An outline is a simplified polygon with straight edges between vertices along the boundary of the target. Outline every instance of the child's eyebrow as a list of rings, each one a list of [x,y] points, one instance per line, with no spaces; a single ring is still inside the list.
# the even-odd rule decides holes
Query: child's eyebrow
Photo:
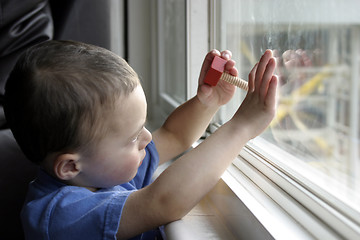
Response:
[[[144,122],[140,130],[141,130],[146,126],[147,122],[147,117],[146,117]]]
[[[142,126],[137,130],[139,131],[136,131],[136,134],[138,134],[145,126],[147,122],[147,118],[146,118],[143,124],[144,125],[140,125]]]

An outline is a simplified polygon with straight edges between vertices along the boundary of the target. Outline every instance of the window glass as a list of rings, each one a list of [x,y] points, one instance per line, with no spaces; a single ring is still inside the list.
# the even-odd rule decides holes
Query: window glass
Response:
[[[277,59],[276,73],[280,80],[277,116],[266,131],[259,137],[251,141],[249,145],[258,152],[303,181],[312,184],[322,191],[332,194],[332,198],[360,212],[360,165],[359,140],[360,136],[359,123],[360,45],[360,2],[355,0],[331,0],[323,1],[305,0],[299,1],[277,0],[270,1],[264,0],[218,0],[215,5],[217,9],[215,19],[217,33],[215,47],[232,51],[241,78],[247,79],[248,74],[263,52],[267,49],[272,49]],[[233,115],[246,93],[239,89],[231,102],[220,111],[219,118],[220,124],[226,121]]]
[[[160,0],[158,12],[159,16],[159,40],[160,44],[159,48],[160,58],[162,59],[160,69],[162,78],[160,80],[161,93],[165,93],[179,103],[185,102],[186,96],[186,0]]]

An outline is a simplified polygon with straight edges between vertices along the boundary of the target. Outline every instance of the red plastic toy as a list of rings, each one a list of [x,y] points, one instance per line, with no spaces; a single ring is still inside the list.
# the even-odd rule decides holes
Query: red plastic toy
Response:
[[[244,80],[237,77],[231,75],[225,72],[224,71],[227,60],[221,58],[217,56],[215,56],[212,63],[210,68],[206,75],[204,82],[212,86],[216,86],[218,82],[220,79],[230,83],[234,85],[247,91],[248,89],[248,83]]]

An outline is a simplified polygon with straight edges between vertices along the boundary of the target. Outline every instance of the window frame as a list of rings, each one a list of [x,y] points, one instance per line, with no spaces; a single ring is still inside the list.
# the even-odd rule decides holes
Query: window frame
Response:
[[[221,178],[234,193],[249,209],[275,238],[282,238],[278,228],[261,213],[259,213],[259,206],[263,206],[262,201],[266,198],[281,210],[278,214],[271,215],[273,219],[278,217],[282,227],[287,224],[284,220],[284,214],[298,223],[303,230],[315,238],[326,239],[353,239],[360,238],[360,220],[350,215],[348,210],[343,207],[325,199],[322,191],[309,183],[302,182],[295,176],[289,174],[284,166],[271,161],[254,150],[250,144],[246,145]],[[219,2],[215,0],[192,1],[186,0],[186,21],[187,43],[186,48],[187,62],[186,66],[187,70],[187,86],[186,99],[189,99],[196,94],[199,73],[205,54],[216,46],[221,37],[218,33],[221,26],[217,25],[215,17]],[[152,86],[151,97],[155,114],[165,116],[179,105],[171,96],[161,91],[158,85],[162,65],[158,57],[161,50],[161,37],[155,24],[159,24],[156,14],[152,15],[152,33],[152,52]],[[159,1],[155,0],[152,4],[151,12],[156,13]],[[209,128],[211,132],[219,128],[217,124],[212,123]],[[245,185],[245,183],[254,184],[254,188]],[[266,196],[259,197],[259,192],[263,192]],[[155,120],[162,123],[163,117]],[[249,194],[244,194],[245,187]],[[249,201],[246,196],[253,196]]]
[[[323,198],[315,189],[308,185],[304,185],[294,176],[290,175],[285,171],[254,151],[248,144],[240,153],[240,158],[234,160],[233,165],[249,177],[267,194],[293,218],[298,222],[308,231],[313,235],[320,239],[331,239],[335,237],[350,239],[355,239],[359,238],[360,231],[359,224],[357,223],[342,211]],[[257,171],[263,175],[255,177],[251,170],[251,166],[253,171]]]
[[[263,191],[287,213],[315,237],[321,239],[335,239],[339,238],[352,239],[356,239],[360,237],[360,219],[357,214],[351,214],[351,209],[336,199],[331,199],[331,195],[313,184],[309,181],[305,182],[294,175],[289,174],[286,170],[286,165],[279,165],[275,162],[270,160],[265,156],[257,152],[251,145],[251,140],[243,149],[224,174],[223,179],[232,190],[236,193],[236,181],[240,181],[241,175],[245,175]],[[215,36],[210,36],[211,41],[210,46],[217,46],[220,37],[218,33],[221,26],[217,25],[215,17],[220,3],[216,0],[210,0],[210,6],[211,18],[209,22],[210,28],[214,28],[209,32]],[[213,124],[211,132],[214,132],[219,126],[217,123]],[[288,157],[292,157],[280,149],[276,151],[281,152]],[[235,180],[228,180],[230,174]],[[240,199],[243,197],[237,194]]]

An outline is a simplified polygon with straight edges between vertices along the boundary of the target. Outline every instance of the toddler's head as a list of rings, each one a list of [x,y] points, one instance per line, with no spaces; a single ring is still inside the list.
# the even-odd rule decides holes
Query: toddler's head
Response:
[[[97,144],[100,139],[110,131],[107,122],[108,116],[114,109],[116,103],[120,97],[130,95],[139,85],[139,80],[137,75],[131,67],[120,57],[105,49],[82,43],[67,41],[47,41],[30,48],[21,56],[10,75],[6,85],[5,102],[5,112],[8,123],[19,145],[29,160],[41,164],[50,153],[78,151]]]

